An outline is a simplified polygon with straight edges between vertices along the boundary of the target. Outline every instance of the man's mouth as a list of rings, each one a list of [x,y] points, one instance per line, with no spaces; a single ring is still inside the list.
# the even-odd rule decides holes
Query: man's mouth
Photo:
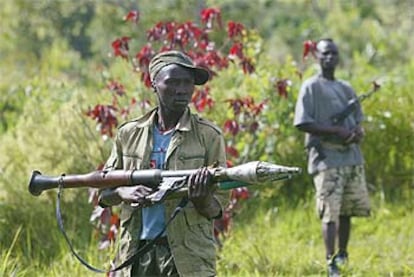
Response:
[[[174,102],[174,104],[180,105],[184,105],[188,104],[188,100],[184,99],[175,99]]]

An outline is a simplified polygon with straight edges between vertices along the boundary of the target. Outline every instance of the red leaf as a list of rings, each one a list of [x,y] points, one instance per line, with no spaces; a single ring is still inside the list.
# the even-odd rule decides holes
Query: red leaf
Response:
[[[95,120],[98,124],[98,128],[99,128],[102,135],[108,135],[112,138],[113,134],[112,130],[117,126],[118,122],[115,113],[117,110],[114,106],[110,105],[96,105],[93,109],[89,109],[85,114]]]
[[[112,225],[119,226],[120,220],[119,216],[116,214],[112,214],[110,221],[111,226]]]
[[[228,119],[228,120],[225,121],[224,126],[224,131],[227,132],[231,133],[233,136],[237,135],[240,130],[240,129],[239,125],[237,121]]]
[[[216,8],[207,8],[200,11],[201,22],[205,25],[207,29],[212,29],[214,24],[214,20],[217,19],[218,26],[222,29],[221,13],[220,9]]]
[[[246,74],[250,74],[254,72],[255,70],[255,68],[250,58],[243,58],[241,62],[242,68],[244,73]]]
[[[239,115],[243,106],[244,106],[244,102],[240,99],[228,99],[224,101],[227,102],[228,102],[233,110],[233,114],[235,115]]]
[[[210,95],[209,92],[210,88],[207,86],[205,86],[201,89],[197,89],[193,95],[192,100],[192,102],[198,112],[202,112],[204,111],[206,107],[211,108],[214,106],[214,101]]]
[[[239,157],[239,153],[237,149],[232,146],[227,146],[226,149],[226,153],[230,155],[232,157],[237,158]]]
[[[232,190],[231,198],[237,200],[245,200],[249,198],[250,196],[248,188],[244,187],[240,187]]]
[[[128,14],[124,16],[123,20],[126,21],[130,21],[136,24],[137,23],[138,23],[140,13],[136,10],[130,10]]]
[[[258,116],[263,110],[265,106],[268,101],[268,99],[263,100],[260,104],[256,105],[252,104],[251,108],[251,112],[254,116]]]
[[[301,58],[306,59],[310,53],[314,57],[316,57],[316,42],[315,42],[311,40],[305,40],[303,44],[303,57]]]
[[[227,168],[229,168],[233,167],[234,164],[233,163],[231,160],[226,160],[226,164]]]
[[[120,83],[116,81],[111,81],[107,84],[107,88],[111,91],[115,92],[117,95],[121,96],[125,95],[125,90],[124,86]]]
[[[148,70],[148,66],[151,59],[155,54],[155,52],[152,48],[150,44],[148,44],[141,48],[141,49],[135,56],[138,61],[138,63],[140,67],[141,72],[147,72]]]
[[[121,37],[123,38],[119,38],[112,42],[112,46],[114,53],[115,56],[119,56],[123,58],[128,59],[129,46],[128,43],[131,38],[129,37]]]
[[[245,29],[245,28],[243,24],[232,21],[229,21],[227,25],[227,33],[229,38],[234,39],[239,36],[241,37],[243,36],[243,32]]]
[[[286,98],[288,97],[288,88],[290,84],[290,80],[286,79],[282,79],[277,81],[276,81],[274,85],[277,91],[279,96]]]
[[[243,59],[244,57],[243,51],[243,47],[242,43],[238,42],[237,42],[233,44],[229,51],[229,57],[230,59],[234,59],[236,57]]]

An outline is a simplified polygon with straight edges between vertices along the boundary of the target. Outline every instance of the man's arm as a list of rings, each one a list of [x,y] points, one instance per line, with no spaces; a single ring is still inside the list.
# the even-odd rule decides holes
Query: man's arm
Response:
[[[99,193],[99,205],[103,207],[118,205],[122,202],[129,203],[139,203],[142,199],[145,196],[152,192],[152,189],[143,185],[139,185],[135,186],[123,186],[115,188],[102,189]],[[118,133],[114,141],[111,153],[104,166],[104,170],[111,171],[109,170],[121,169],[123,168],[122,157],[122,145],[120,139],[120,133]]]
[[[220,217],[222,212],[222,208],[220,203],[213,193],[217,190],[214,186],[214,181],[212,180],[212,176],[207,167],[199,168],[196,173],[189,176],[188,183],[188,191],[189,199],[193,202],[194,206],[199,213],[208,219],[212,219]]]
[[[101,191],[99,198],[99,202],[101,206],[112,206],[120,204],[121,202],[128,203],[143,203],[143,199],[153,191],[152,189],[146,186],[142,185],[135,186],[123,186],[112,189],[105,189]]]
[[[342,126],[338,125],[326,125],[314,123],[305,123],[295,126],[301,131],[306,132],[316,136],[335,136],[343,140],[345,144],[352,143],[357,143],[361,140],[364,135],[363,130],[361,126],[357,126],[356,128],[352,129],[348,129]]]
[[[217,190],[208,170],[202,168],[198,170],[198,172],[189,177],[188,181],[189,189],[189,198],[193,203],[195,208],[200,214],[209,219],[213,219],[221,217],[223,208],[229,200],[230,194],[228,191],[221,191]],[[205,158],[206,164],[210,166],[216,164],[219,166],[226,167],[226,160],[225,143],[224,138],[219,130],[210,130],[214,133],[211,133],[207,141],[208,145],[206,145],[207,152]],[[191,184],[195,183],[201,186],[196,186],[196,189],[192,189]]]

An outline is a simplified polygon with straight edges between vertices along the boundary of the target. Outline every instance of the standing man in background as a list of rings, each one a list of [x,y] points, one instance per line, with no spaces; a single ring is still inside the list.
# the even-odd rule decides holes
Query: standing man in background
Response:
[[[188,202],[167,227],[166,222],[181,203],[179,199],[172,199],[147,207],[141,207],[139,203],[153,190],[141,183],[135,186],[101,190],[100,203],[103,207],[121,204],[121,214],[120,263],[124,262],[139,248],[156,239],[153,247],[122,272],[124,276],[216,276],[216,248],[213,233],[213,219],[221,217],[222,209],[226,196],[217,193],[207,166],[215,164],[225,167],[226,163],[224,138],[219,128],[210,122],[192,113],[188,107],[196,85],[202,85],[208,81],[209,75],[207,70],[194,65],[192,60],[184,53],[176,51],[166,51],[154,56],[149,65],[150,76],[158,104],[153,110],[141,117],[123,124],[118,130],[111,154],[105,165],[105,170],[120,169],[158,169],[169,170],[200,169],[188,178]]]
[[[308,173],[312,175],[316,191],[316,200],[317,210],[322,223],[322,231],[326,252],[326,256],[329,276],[339,276],[340,272],[338,266],[348,262],[348,245],[350,234],[352,216],[370,216],[370,206],[364,171],[364,161],[359,144],[364,136],[364,131],[360,124],[363,119],[363,114],[360,106],[343,121],[338,124],[331,123],[331,117],[339,112],[344,110],[350,100],[357,97],[350,85],[343,81],[335,78],[335,70],[339,62],[339,54],[337,46],[332,39],[322,39],[316,43],[316,54],[321,70],[320,74],[310,78],[303,83],[296,103],[294,125],[301,131],[306,132],[306,141],[308,153]],[[338,240],[338,252],[334,249]]]

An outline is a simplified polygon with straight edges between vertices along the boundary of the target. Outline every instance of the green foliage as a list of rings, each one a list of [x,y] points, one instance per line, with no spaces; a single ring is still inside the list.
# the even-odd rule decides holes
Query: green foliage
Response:
[[[414,149],[413,124],[414,113],[412,109],[414,98],[409,87],[414,85],[410,76],[411,73],[403,74],[398,73],[398,75],[390,74],[382,89],[371,99],[367,100],[366,107],[367,120],[366,129],[368,135],[363,145],[364,152],[369,165],[375,166],[375,170],[368,171],[369,179],[375,186],[377,191],[381,193],[382,197],[391,200],[397,201],[402,198],[413,199],[413,189],[412,191],[413,177],[414,159],[412,155],[406,155]],[[406,72],[410,72],[412,69],[412,64],[406,66]],[[376,174],[381,171],[384,174]]]
[[[75,52],[68,51],[63,44],[51,45],[50,50],[39,63],[37,74],[30,79],[22,80],[21,86],[26,88],[26,98],[22,104],[22,111],[15,120],[16,124],[0,137],[0,167],[1,171],[0,180],[1,191],[0,198],[0,221],[2,226],[0,230],[0,249],[10,249],[10,253],[5,252],[3,270],[12,270],[24,274],[23,268],[36,267],[40,264],[47,264],[61,253],[68,250],[57,227],[53,212],[54,202],[54,193],[46,193],[37,199],[29,194],[27,189],[31,171],[37,169],[49,175],[57,175],[68,172],[88,172],[94,169],[109,152],[108,147],[95,131],[93,122],[88,121],[83,113],[86,108],[83,104],[86,94],[91,93],[86,89],[81,89],[75,79],[80,83],[93,83],[92,79],[77,77],[81,67],[81,62]],[[88,202],[87,190],[77,192],[67,191],[64,198],[64,220],[69,230],[77,230],[69,233],[80,242],[90,240],[90,235],[93,228],[91,224],[87,225],[92,208]],[[98,78],[88,90],[93,91],[101,85]]]

